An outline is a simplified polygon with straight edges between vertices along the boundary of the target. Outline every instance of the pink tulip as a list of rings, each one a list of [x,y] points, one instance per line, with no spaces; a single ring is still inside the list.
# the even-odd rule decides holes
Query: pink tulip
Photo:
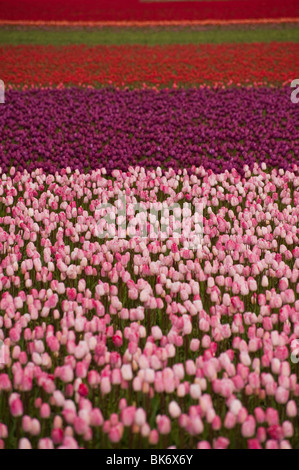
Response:
[[[109,438],[111,442],[116,443],[120,441],[122,437],[123,431],[123,429],[120,424],[116,426],[114,426],[112,427],[109,432]]]
[[[257,439],[250,439],[247,441],[248,445],[248,449],[262,449],[262,447]]]
[[[282,425],[282,428],[284,437],[289,438],[293,437],[294,433],[293,424],[289,421],[284,421]]]
[[[274,449],[279,449],[279,445],[277,441],[272,439],[271,439],[266,442],[265,447],[267,449],[276,450]]]
[[[159,439],[159,434],[157,430],[153,430],[150,432],[149,439],[149,443],[152,445],[156,445],[158,443]]]
[[[220,437],[218,438],[213,440],[213,448],[216,449],[225,449],[229,446],[230,440],[224,437]]]
[[[243,422],[241,430],[243,437],[247,437],[245,438],[252,437],[255,433],[255,420],[253,416],[248,416],[248,418]]]
[[[275,393],[275,398],[278,403],[283,404],[287,403],[289,396],[289,391],[286,389],[282,387],[278,387]]]
[[[32,447],[30,441],[26,438],[22,438],[19,440],[19,444],[18,448],[22,450],[27,449],[32,449]]]
[[[48,449],[46,450],[54,449],[54,446],[52,440],[48,438],[43,438],[39,440],[38,447],[40,449]]]
[[[133,376],[132,369],[130,364],[126,364],[122,366],[121,370],[123,379],[127,381],[128,381],[132,380]]]
[[[181,412],[181,410],[177,402],[173,401],[169,403],[169,413],[172,418],[178,418],[180,416]]]
[[[13,417],[23,416],[23,405],[20,399],[19,398],[15,398],[10,404],[10,410]]]
[[[232,412],[228,412],[226,415],[224,422],[224,424],[225,428],[230,429],[234,428],[234,427],[236,423],[236,418],[235,416]]]
[[[211,449],[211,446],[209,442],[207,441],[200,441],[199,443],[198,441],[197,448],[198,449]]]
[[[74,428],[76,433],[80,435],[84,435],[87,432],[88,428],[88,422],[84,419],[80,417],[76,417],[74,420]],[[52,437],[53,439],[53,436]]]
[[[31,425],[32,419],[28,415],[24,415],[22,418],[22,427],[24,431],[24,432],[29,433],[31,432]]]
[[[265,414],[263,410],[261,409],[263,408],[258,407],[256,408],[255,408],[254,412],[257,423],[263,423],[265,420]]]
[[[136,411],[135,407],[131,406],[122,410],[121,415],[121,417],[123,425],[128,427],[132,426],[132,425],[134,421]]]
[[[136,411],[135,416],[135,423],[139,426],[141,427],[145,425],[146,423],[146,413],[144,409],[140,408],[139,407]]]
[[[292,418],[297,416],[297,408],[296,404],[294,400],[289,400],[286,406],[286,412],[288,417]]]
[[[169,434],[171,430],[171,425],[170,421],[168,417],[164,415],[158,415],[156,419],[157,424],[159,433],[162,434]]]

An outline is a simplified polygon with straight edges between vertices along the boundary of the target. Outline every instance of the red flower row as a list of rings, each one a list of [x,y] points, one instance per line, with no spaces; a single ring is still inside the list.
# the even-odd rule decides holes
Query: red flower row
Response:
[[[283,1],[279,0],[261,0],[191,1],[141,2],[137,0],[84,0],[71,0],[65,1],[55,0],[45,3],[38,0],[11,0],[1,5],[0,20],[36,20],[55,21],[59,20],[108,21],[138,21],[185,20],[195,20],[218,19],[229,20],[233,19],[299,17],[298,1],[294,0]]]
[[[131,45],[123,46],[91,46],[77,45],[60,47],[50,46],[0,46],[1,77],[7,87],[26,86],[88,85],[97,86],[113,85],[118,86],[168,86],[185,85],[190,86],[205,85],[241,85],[252,84],[256,85],[269,84],[280,85],[296,78],[299,66],[297,45],[292,43],[259,44],[187,45],[152,46]]]

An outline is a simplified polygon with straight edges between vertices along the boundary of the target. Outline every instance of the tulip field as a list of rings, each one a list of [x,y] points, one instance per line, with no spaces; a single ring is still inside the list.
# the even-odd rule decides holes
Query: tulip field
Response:
[[[177,1],[97,0],[50,2],[48,9],[38,0],[12,0],[0,9],[0,77],[5,87],[5,101],[0,103],[0,449],[299,449],[299,93],[290,84],[299,77],[299,14],[297,2],[242,0]]]

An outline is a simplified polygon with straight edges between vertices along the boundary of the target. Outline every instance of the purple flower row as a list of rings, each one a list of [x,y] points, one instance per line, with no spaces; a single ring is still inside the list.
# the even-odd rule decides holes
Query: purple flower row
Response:
[[[117,90],[113,89],[87,90],[74,88],[61,90],[8,91],[6,95],[6,103],[1,105],[0,124],[0,165],[5,172],[13,165],[20,169],[34,170],[37,166],[51,172],[69,166],[80,171],[105,167],[110,174],[113,169],[125,170],[131,165],[140,165],[147,167],[178,168],[203,165],[217,173],[234,168],[241,172],[245,163],[251,167],[255,161],[266,162],[268,166],[289,169],[299,162],[299,145],[298,138],[299,106],[290,102],[290,88],[277,89],[259,88],[236,88],[223,90],[193,89],[165,90],[157,92],[153,90]]]

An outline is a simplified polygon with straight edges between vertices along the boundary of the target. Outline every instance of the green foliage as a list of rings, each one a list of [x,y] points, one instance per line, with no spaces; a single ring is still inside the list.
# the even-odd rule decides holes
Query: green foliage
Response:
[[[117,28],[113,27],[93,28],[61,28],[57,27],[47,28],[4,27],[0,28],[0,44],[11,44],[16,45],[20,44],[63,45],[78,44],[95,45],[99,44],[106,45],[135,44],[153,45],[176,44],[194,44],[209,43],[213,44],[230,43],[277,42],[299,42],[299,28],[294,26],[286,25],[262,27],[241,27],[192,28],[188,27],[165,28],[157,27],[135,28]]]

